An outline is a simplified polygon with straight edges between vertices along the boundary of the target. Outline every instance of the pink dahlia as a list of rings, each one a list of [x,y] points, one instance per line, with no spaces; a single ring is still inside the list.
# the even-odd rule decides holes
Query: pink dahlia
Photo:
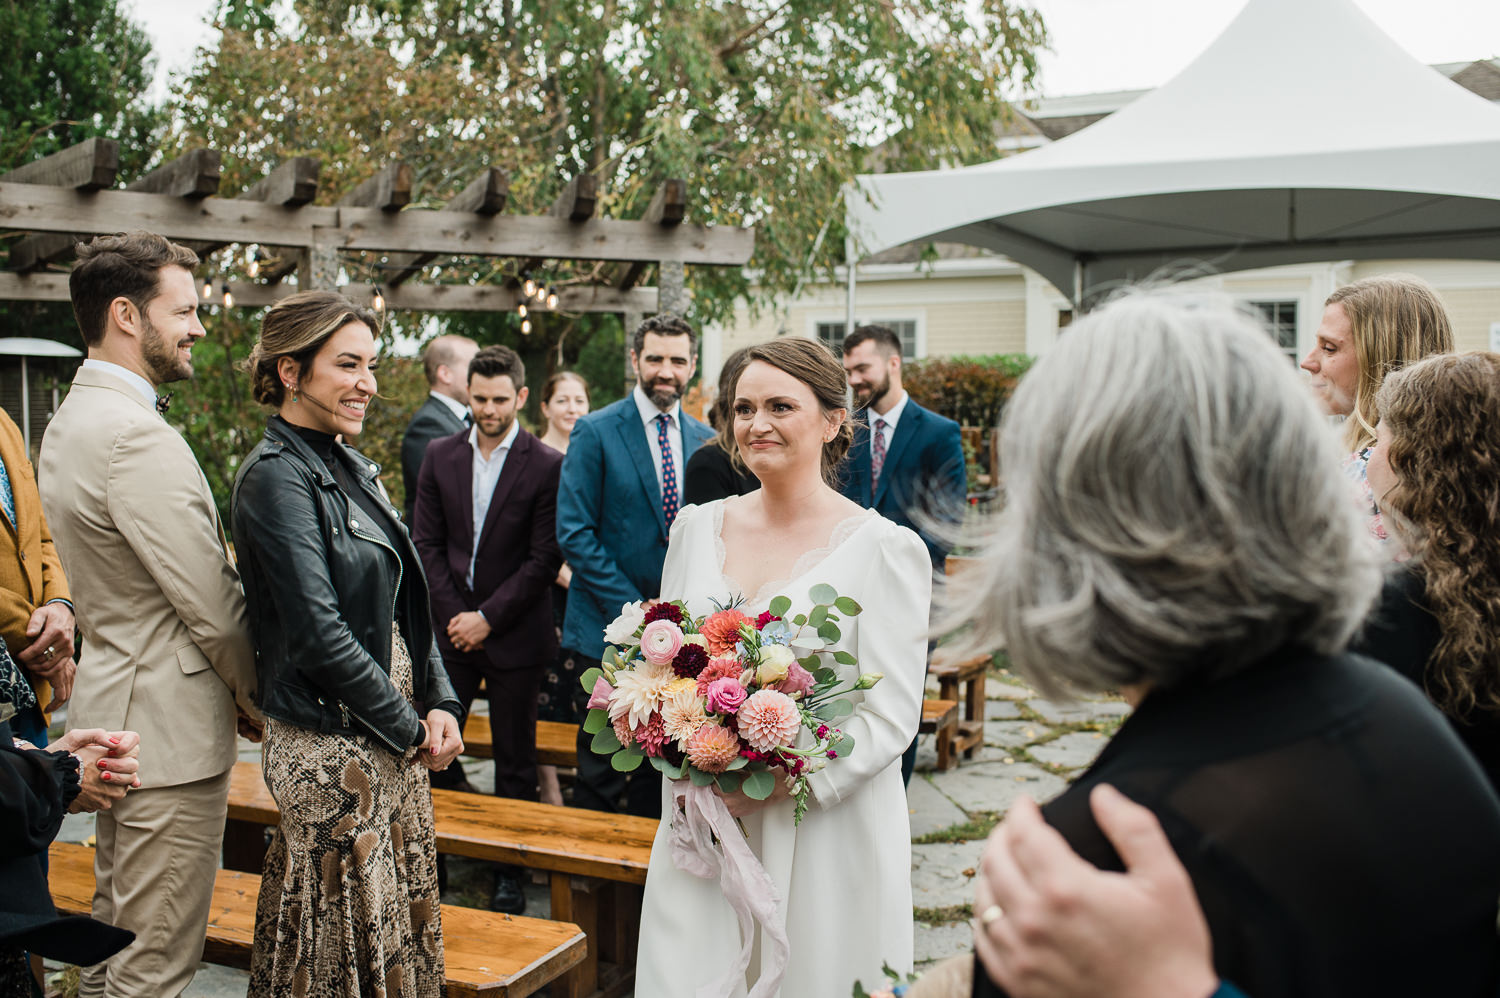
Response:
[[[791,745],[795,739],[801,724],[799,710],[791,699],[779,691],[763,689],[750,696],[737,713],[740,734],[751,747],[764,752]]]
[[[715,680],[725,678],[739,678],[744,669],[743,665],[736,659],[732,657],[722,657],[712,659],[697,678],[699,696],[706,696],[708,688]]]
[[[737,678],[725,677],[716,680],[709,685],[705,698],[709,710],[723,714],[736,714],[746,699],[748,693]]]
[[[739,632],[740,626],[751,622],[747,616],[735,609],[725,609],[709,615],[700,627],[700,632],[707,642],[708,649],[711,654],[719,656],[731,653],[740,639]]]
[[[662,748],[667,739],[661,714],[657,713],[652,715],[645,725],[637,732],[637,742],[647,756],[658,757],[662,755]]]
[[[738,756],[740,747],[739,742],[735,735],[727,729],[717,724],[705,724],[698,729],[688,741],[686,751],[688,759],[695,767],[704,772],[713,773],[723,772]]]
[[[612,726],[616,736],[622,746],[627,746],[634,741],[634,735],[631,729],[629,713],[622,713],[612,719]]]

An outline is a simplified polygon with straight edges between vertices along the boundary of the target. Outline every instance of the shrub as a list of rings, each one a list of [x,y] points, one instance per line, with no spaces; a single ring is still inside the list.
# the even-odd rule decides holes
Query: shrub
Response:
[[[987,430],[997,425],[1002,411],[1020,377],[1031,366],[1032,358],[1022,354],[935,358],[907,363],[903,368],[903,384],[913,399],[926,408],[957,421],[961,426],[976,427]]]

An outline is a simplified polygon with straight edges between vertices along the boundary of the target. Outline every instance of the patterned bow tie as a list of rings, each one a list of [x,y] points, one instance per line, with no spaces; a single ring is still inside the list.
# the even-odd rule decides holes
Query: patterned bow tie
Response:
[[[155,404],[156,411],[161,415],[165,416],[168,412],[174,394],[170,392],[157,397]]]

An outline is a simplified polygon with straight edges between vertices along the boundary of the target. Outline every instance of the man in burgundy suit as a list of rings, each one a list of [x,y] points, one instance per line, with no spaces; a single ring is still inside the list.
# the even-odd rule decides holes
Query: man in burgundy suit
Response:
[[[419,471],[413,537],[428,578],[437,641],[456,692],[468,711],[482,676],[488,688],[497,796],[537,800],[536,701],[546,665],[554,659],[558,648],[551,607],[551,585],[563,560],[555,536],[555,514],[562,456],[520,427],[515,417],[527,399],[522,360],[508,347],[489,346],[476,353],[468,368],[468,387],[473,427],[430,443]],[[518,915],[526,902],[514,870],[501,869],[493,902],[495,909]]]

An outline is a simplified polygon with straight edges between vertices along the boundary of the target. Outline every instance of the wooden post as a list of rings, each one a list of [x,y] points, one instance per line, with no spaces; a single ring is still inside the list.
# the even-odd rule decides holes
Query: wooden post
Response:
[[[640,220],[670,228],[680,225],[686,217],[686,182],[679,179],[668,179],[660,185]],[[637,261],[613,268],[606,281],[623,290],[632,287],[641,279],[649,264],[643,261]]]
[[[690,302],[685,287],[685,265],[682,261],[664,260],[658,264],[658,292],[659,312],[684,315]]]

